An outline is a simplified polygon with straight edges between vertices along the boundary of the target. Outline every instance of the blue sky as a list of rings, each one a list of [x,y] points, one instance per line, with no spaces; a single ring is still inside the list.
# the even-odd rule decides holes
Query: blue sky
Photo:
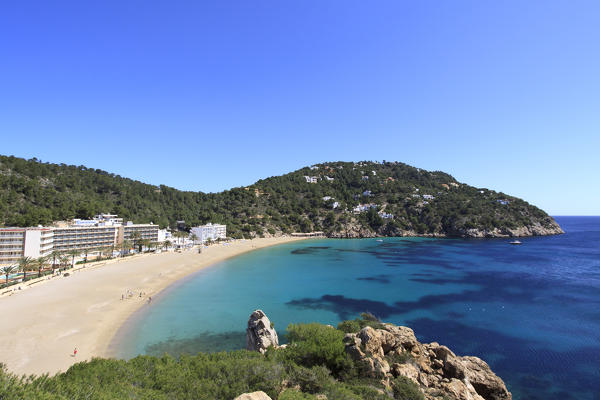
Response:
[[[23,1],[0,5],[0,154],[94,167],[150,183],[168,185],[187,190],[218,191],[323,161],[396,160],[427,169],[444,171],[469,184],[498,190],[524,198],[555,215],[600,215],[600,128],[600,3],[596,1],[246,1],[55,1]]]

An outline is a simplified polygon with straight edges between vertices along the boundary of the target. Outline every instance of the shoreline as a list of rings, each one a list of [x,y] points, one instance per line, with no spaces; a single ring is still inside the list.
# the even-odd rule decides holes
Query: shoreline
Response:
[[[172,252],[142,255],[124,259],[117,259],[68,271],[73,273],[64,278],[54,278],[22,291],[0,298],[0,314],[3,321],[0,325],[0,339],[4,344],[0,362],[5,364],[9,372],[22,375],[63,372],[75,363],[97,357],[111,357],[113,339],[127,320],[146,304],[149,296],[155,297],[184,278],[224,260],[258,249],[308,239],[303,237],[278,237],[274,238],[262,238],[209,246],[199,254],[196,249],[182,253]],[[73,356],[75,346],[78,350],[77,355]],[[126,296],[128,290],[134,295]]]

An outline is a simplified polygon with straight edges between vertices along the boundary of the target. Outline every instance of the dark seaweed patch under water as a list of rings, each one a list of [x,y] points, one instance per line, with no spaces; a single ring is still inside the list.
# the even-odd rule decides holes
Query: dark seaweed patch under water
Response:
[[[205,332],[191,338],[179,339],[172,337],[166,340],[146,346],[145,353],[149,355],[160,356],[166,353],[174,356],[178,356],[182,354],[197,354],[198,352],[211,353],[245,348],[246,342],[246,332],[229,331],[220,333]]]

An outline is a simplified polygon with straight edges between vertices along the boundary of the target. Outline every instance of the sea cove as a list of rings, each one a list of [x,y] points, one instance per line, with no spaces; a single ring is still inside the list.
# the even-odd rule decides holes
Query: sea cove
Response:
[[[507,240],[396,238],[352,240],[310,240],[258,250],[217,264],[177,283],[131,317],[115,338],[113,345],[115,354],[126,358],[134,355],[226,350],[244,348],[246,320],[255,308],[264,309],[281,335],[289,323],[316,321],[334,325],[368,310],[383,320],[412,327],[420,341],[436,341],[449,346],[460,354],[472,354],[483,358],[504,380],[516,399],[593,399],[600,391],[600,317],[598,313],[600,294],[600,217],[558,217],[557,222],[567,231],[564,235],[523,239],[523,246],[510,246]]]

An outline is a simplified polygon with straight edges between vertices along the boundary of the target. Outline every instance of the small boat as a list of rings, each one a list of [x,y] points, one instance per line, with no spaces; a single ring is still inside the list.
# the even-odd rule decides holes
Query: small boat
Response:
[[[522,243],[522,242],[518,240],[514,240],[514,241],[509,242],[509,244],[514,245],[521,245]]]
[[[378,239],[375,241],[379,242],[383,242],[383,240],[382,239]]]

